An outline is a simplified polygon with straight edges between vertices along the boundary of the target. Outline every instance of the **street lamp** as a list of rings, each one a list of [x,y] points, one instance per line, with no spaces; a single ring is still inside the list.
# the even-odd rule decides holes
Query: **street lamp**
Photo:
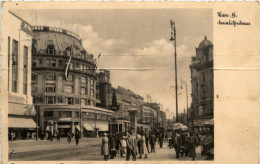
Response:
[[[171,28],[171,36],[170,41],[174,41],[175,52],[174,57],[175,55],[175,85],[176,101],[176,122],[178,122],[178,93],[177,86],[178,88],[177,79],[177,60],[176,45],[176,33],[175,22],[171,20],[170,22]]]

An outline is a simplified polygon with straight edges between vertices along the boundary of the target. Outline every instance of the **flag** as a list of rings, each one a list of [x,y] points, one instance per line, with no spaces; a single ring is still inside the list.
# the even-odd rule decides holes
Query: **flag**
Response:
[[[69,60],[68,60],[65,72],[65,79],[68,80],[69,68],[71,60],[73,53],[73,45],[71,45],[70,50],[71,53],[70,54]]]

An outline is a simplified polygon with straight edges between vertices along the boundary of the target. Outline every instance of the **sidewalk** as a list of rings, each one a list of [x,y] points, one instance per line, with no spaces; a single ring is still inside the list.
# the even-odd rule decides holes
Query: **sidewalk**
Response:
[[[59,143],[56,138],[52,140],[54,141],[46,140],[37,140],[39,141],[33,140],[25,140],[9,141],[9,152],[17,153],[24,152],[36,151],[43,150],[53,150],[59,148],[68,148],[68,149],[75,146],[75,140],[73,137],[70,145],[67,141],[67,138],[62,138]],[[79,147],[90,144],[101,143],[101,138],[82,138],[84,139],[80,139],[80,142],[78,146]]]

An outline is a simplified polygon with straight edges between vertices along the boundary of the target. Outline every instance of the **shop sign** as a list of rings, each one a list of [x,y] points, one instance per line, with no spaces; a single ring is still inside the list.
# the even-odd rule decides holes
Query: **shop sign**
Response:
[[[32,36],[32,29],[28,24],[23,21],[21,23],[21,30],[28,34],[28,35]]]

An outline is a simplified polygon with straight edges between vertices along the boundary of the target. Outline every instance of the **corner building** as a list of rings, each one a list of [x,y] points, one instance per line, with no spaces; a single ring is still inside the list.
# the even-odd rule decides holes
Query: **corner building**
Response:
[[[96,107],[96,103],[101,103],[96,97],[96,64],[93,55],[87,53],[87,52],[82,46],[82,42],[78,35],[63,29],[44,26],[33,26],[32,53],[32,89],[33,101],[38,111],[37,115],[39,119],[39,124],[41,131],[50,132],[55,135],[58,130],[65,136],[70,130],[73,134],[76,129],[84,128],[84,135],[90,134],[87,132],[100,131],[108,131],[108,122],[112,115],[112,111]],[[70,58],[72,55],[68,71],[68,79],[65,78],[65,71]],[[83,120],[79,120],[81,116]]]
[[[205,36],[205,38],[199,45],[197,49],[196,47],[196,56],[192,58],[192,63],[190,66],[191,73],[192,93],[192,102],[191,106],[193,121],[193,126],[196,131],[203,131],[205,127],[204,126],[206,122],[213,118],[214,110],[214,97],[213,64],[213,45]]]
[[[2,42],[1,46],[4,53],[2,57],[3,62],[7,62],[8,68],[3,71],[2,77],[9,77],[3,80],[8,82],[8,86],[6,85],[7,88],[1,88],[2,91],[8,90],[8,107],[6,103],[4,110],[8,110],[8,134],[9,140],[14,140],[34,138],[35,136],[36,123],[33,119],[35,114],[34,108],[32,103],[31,88],[31,61],[30,63],[31,55],[32,29],[31,25],[13,13],[8,11],[5,16],[5,19],[13,23],[6,24],[2,30],[5,31],[2,35]]]

